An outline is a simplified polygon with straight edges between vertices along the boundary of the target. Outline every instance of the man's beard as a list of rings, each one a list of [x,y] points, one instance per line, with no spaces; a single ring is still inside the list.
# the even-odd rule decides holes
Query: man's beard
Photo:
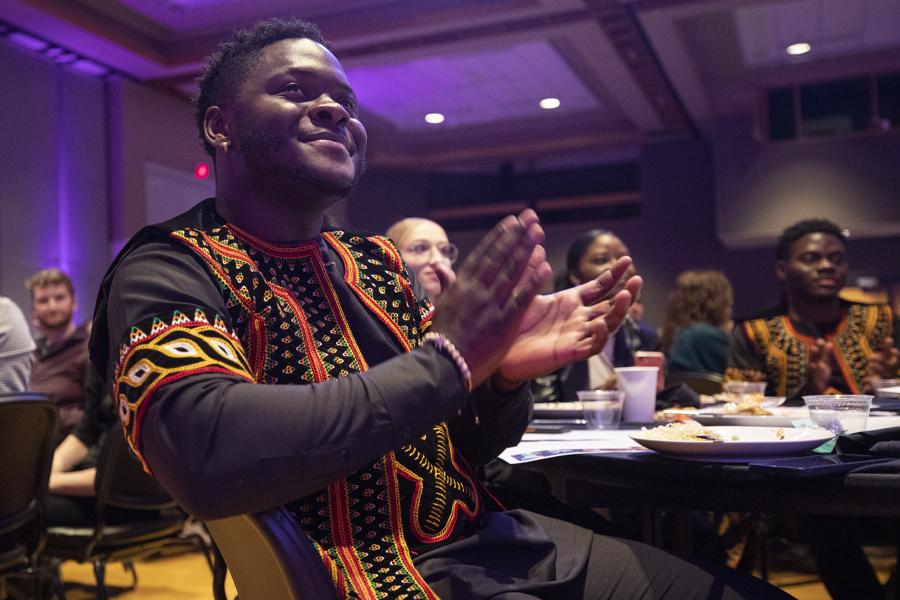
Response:
[[[73,313],[69,313],[67,316],[63,316],[55,321],[50,321],[38,318],[39,327],[44,331],[61,331],[67,329],[72,321]]]
[[[285,146],[285,140],[258,130],[252,129],[245,126],[238,130],[236,138],[238,149],[243,152],[247,171],[254,183],[259,187],[293,194],[310,189],[342,199],[351,196],[365,170],[365,158],[356,170],[353,180],[348,184],[341,184],[327,179],[318,175],[305,164],[299,163],[285,166],[275,158],[278,150]]]

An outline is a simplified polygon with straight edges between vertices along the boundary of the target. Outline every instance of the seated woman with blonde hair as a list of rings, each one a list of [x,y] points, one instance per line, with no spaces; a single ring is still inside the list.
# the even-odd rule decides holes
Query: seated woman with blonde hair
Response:
[[[668,300],[662,335],[662,349],[667,358],[669,372],[707,372],[725,374],[733,305],[733,292],[730,282],[722,272],[713,270],[690,270],[679,275]]]
[[[406,218],[392,225],[386,232],[386,236],[394,241],[408,267],[414,274],[416,279],[432,304],[443,287],[455,281],[456,277],[451,267],[458,255],[458,248],[450,242],[444,229],[434,221],[422,218]]]

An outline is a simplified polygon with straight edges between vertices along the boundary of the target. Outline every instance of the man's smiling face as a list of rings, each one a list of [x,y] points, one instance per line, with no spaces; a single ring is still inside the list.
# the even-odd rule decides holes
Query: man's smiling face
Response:
[[[367,136],[358,116],[357,100],[338,61],[326,48],[308,39],[287,39],[265,46],[248,72],[231,109],[236,127],[234,150],[243,153],[249,177],[260,187],[300,191],[308,187],[339,198],[350,194],[363,171]]]

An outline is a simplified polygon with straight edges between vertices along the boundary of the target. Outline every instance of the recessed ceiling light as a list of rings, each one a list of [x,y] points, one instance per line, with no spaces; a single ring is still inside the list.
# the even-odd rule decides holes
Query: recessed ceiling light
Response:
[[[7,37],[10,41],[18,45],[34,51],[41,51],[47,48],[49,44],[42,40],[22,32],[13,32]]]
[[[554,109],[560,107],[560,101],[555,98],[546,98],[542,100],[541,99],[540,104],[541,108],[546,109]]]
[[[439,113],[430,113],[425,116],[426,122],[433,124],[443,123],[445,117]]]
[[[809,43],[797,43],[791,45],[786,49],[787,53],[793,55],[797,55],[804,54],[810,51],[811,47]]]

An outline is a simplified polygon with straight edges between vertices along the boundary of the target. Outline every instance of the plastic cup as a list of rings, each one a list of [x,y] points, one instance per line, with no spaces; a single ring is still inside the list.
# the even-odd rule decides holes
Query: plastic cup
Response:
[[[623,400],[625,393],[621,391],[609,390],[591,390],[587,391],[578,391],[577,395],[582,407],[582,413],[587,429],[600,430],[613,430],[618,428],[622,413]]]
[[[636,422],[643,423],[652,422],[655,410],[656,400],[656,387],[658,367],[621,367],[614,369],[617,377],[617,386],[619,390],[624,392],[623,409],[622,419],[627,422]]]
[[[723,391],[734,399],[739,401],[752,394],[758,394],[764,396],[767,382],[754,382],[730,381],[723,384]]]
[[[900,393],[894,392],[881,392],[885,388],[900,387],[900,378],[894,378],[890,379],[872,379],[872,384],[875,391],[875,397],[896,397],[900,396]]]
[[[816,396],[804,396],[804,400],[809,410],[811,419],[821,428],[830,430],[836,435],[859,432],[866,430],[869,411],[873,397],[869,395],[818,395]]]

